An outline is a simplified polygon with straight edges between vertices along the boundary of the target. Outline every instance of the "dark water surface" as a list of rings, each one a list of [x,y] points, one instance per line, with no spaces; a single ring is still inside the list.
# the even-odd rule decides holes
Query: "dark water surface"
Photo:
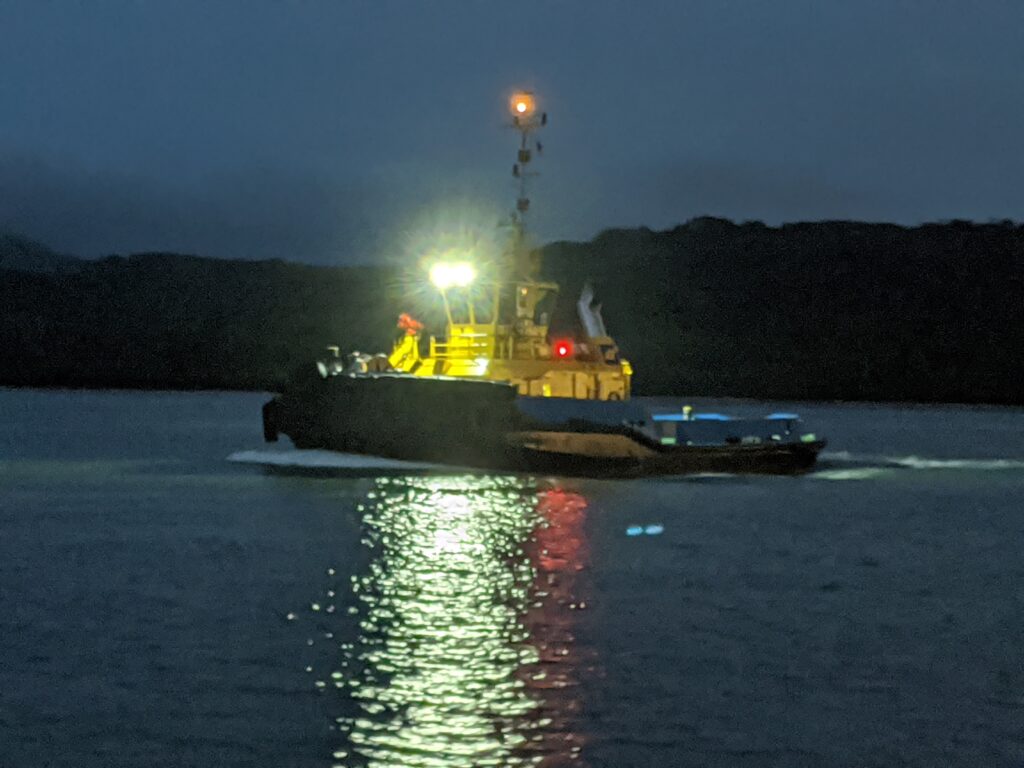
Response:
[[[1024,751],[1024,410],[802,405],[798,407],[833,442],[819,472],[800,478],[705,477],[657,481],[607,482],[411,471],[261,445],[259,395],[0,391],[0,766],[815,766],[1021,766]],[[735,403],[732,413],[767,413],[778,405]],[[313,467],[328,475],[311,477],[293,471]]]

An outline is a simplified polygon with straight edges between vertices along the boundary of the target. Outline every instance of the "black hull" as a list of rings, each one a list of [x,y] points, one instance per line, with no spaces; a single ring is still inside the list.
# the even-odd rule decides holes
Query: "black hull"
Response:
[[[752,474],[797,475],[813,470],[819,452],[826,446],[824,441],[796,445],[728,446],[705,446],[667,449],[645,458],[611,458],[566,454],[556,454],[540,451],[528,451],[524,461],[529,471],[544,474],[607,478],[625,478],[701,474]]]
[[[383,374],[375,376],[334,376],[294,388],[264,405],[263,414],[265,439],[273,441],[278,433],[286,434],[299,449],[315,448],[413,461],[498,468],[505,451],[505,435],[513,429],[515,391],[505,385],[471,380],[446,379]]]
[[[314,378],[265,404],[263,410],[264,436],[270,442],[285,433],[299,449],[317,449],[501,471],[606,478],[621,478],[702,473],[799,474],[811,470],[825,441],[679,446],[662,446],[626,427],[568,430],[527,423],[515,408],[516,392],[510,387],[499,383],[383,374]]]

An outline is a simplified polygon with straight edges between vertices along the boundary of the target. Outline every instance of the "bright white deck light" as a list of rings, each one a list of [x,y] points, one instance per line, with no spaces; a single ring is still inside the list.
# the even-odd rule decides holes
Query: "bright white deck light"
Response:
[[[452,287],[465,287],[471,284],[476,276],[476,272],[471,264],[464,262],[452,263],[440,262],[433,265],[430,270],[430,281],[438,288],[442,290]]]

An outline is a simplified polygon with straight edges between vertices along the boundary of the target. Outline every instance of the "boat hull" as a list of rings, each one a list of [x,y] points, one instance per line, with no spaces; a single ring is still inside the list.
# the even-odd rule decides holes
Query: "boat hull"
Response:
[[[272,441],[278,432],[287,435],[298,448],[315,448],[409,460],[473,466],[498,466],[507,449],[504,437],[513,427],[515,391],[503,384],[464,379],[407,376],[398,374],[364,374],[321,377],[298,385],[267,403],[263,408],[264,437]]]
[[[500,383],[440,377],[413,377],[394,374],[359,374],[312,378],[267,402],[263,409],[264,437],[270,442],[285,433],[299,449],[312,448],[491,470],[605,478],[617,478],[704,473],[798,474],[810,470],[826,441],[799,439],[756,443],[725,442],[715,445],[663,445],[629,423],[613,424],[574,419],[569,424],[545,424],[522,414],[514,388]]]
[[[616,478],[697,474],[774,474],[793,475],[808,472],[814,467],[819,453],[826,445],[826,441],[763,443],[755,445],[736,444],[658,447],[646,445],[637,439],[625,434],[618,436],[632,444],[618,452],[595,450],[593,443],[597,435],[586,433],[531,433],[546,446],[556,443],[561,446],[558,450],[538,446],[530,441],[523,441],[524,463],[534,472],[563,475]]]

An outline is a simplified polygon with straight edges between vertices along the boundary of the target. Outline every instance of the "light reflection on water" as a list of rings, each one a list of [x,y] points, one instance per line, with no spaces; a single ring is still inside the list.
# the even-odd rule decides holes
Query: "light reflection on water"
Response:
[[[579,674],[594,665],[576,642],[574,624],[586,601],[577,594],[586,554],[583,532],[586,502],[579,494],[556,489],[539,489],[536,483],[521,478],[468,476],[379,478],[364,504],[364,543],[373,553],[366,573],[352,578],[352,610],[359,618],[354,642],[343,642],[335,684],[344,715],[336,719],[344,742],[334,751],[335,764],[377,766],[498,766],[543,765],[581,759],[582,738],[576,731],[580,707]]]

